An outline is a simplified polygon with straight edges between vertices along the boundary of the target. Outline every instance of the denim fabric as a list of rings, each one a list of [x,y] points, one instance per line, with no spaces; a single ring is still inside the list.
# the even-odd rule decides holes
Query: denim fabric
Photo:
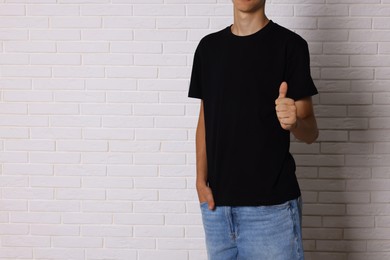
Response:
[[[206,236],[206,243],[209,260],[304,260],[301,227],[302,206],[301,197],[278,205],[249,207],[233,207],[221,206],[212,211],[208,209],[207,203],[201,203],[202,218]]]

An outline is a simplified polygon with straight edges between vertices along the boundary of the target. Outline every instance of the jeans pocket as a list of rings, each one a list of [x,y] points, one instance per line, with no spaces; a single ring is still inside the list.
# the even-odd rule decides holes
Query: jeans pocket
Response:
[[[208,202],[200,202],[199,204],[201,208],[208,205]]]

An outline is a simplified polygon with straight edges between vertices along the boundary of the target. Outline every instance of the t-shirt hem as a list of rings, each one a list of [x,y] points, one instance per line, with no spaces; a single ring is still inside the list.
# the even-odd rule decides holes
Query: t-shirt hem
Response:
[[[281,204],[291,200],[296,199],[301,196],[301,191],[297,193],[289,196],[285,196],[282,198],[277,198],[265,200],[251,201],[216,201],[215,204],[217,206],[224,206],[238,207],[253,206],[253,207],[260,206],[269,206]]]

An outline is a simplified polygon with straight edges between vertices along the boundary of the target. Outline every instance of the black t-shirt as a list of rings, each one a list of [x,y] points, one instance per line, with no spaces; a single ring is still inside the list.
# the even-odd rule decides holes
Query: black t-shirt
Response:
[[[276,115],[275,101],[278,97],[280,84],[285,80],[288,84],[287,97],[298,100],[318,93],[310,74],[310,65],[308,47],[306,41],[293,32],[270,21],[265,27],[253,34],[246,36],[237,36],[232,33],[230,26],[218,32],[208,35],[201,40],[195,52],[191,79],[188,96],[202,99],[204,103],[208,181],[217,206],[253,206],[278,204],[300,196],[300,190],[295,174],[295,162],[289,151],[290,141],[290,132],[282,129]]]

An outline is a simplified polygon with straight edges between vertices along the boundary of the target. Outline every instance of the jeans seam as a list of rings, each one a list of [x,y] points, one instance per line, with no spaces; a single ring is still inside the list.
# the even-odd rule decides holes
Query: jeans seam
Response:
[[[293,211],[298,210],[298,204],[299,202],[297,198],[295,201],[294,201],[296,205],[295,206],[297,207],[293,207],[293,203],[294,202],[290,201],[289,206],[291,216],[293,223],[293,227],[295,242],[296,251],[298,258],[303,260],[304,259],[303,254],[303,248],[300,246],[299,245],[301,244],[300,239],[301,239],[298,234],[300,234],[297,232],[299,232],[297,224],[296,214],[299,214],[299,212],[295,212]]]

